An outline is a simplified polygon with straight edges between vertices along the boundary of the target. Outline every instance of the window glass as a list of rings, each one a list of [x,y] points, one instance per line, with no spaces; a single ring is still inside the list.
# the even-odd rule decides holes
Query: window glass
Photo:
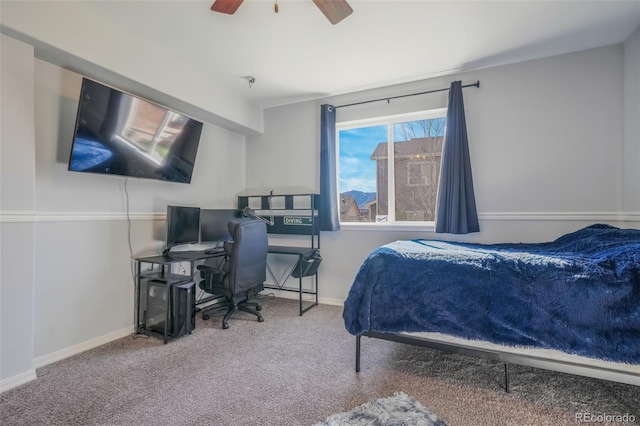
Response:
[[[365,222],[378,223],[434,221],[445,125],[445,109],[403,116],[385,117],[357,122],[338,124],[340,222]],[[390,139],[394,143],[389,147]]]
[[[386,143],[388,132],[388,125],[377,125],[347,129],[339,131],[339,163],[340,177],[339,181],[340,189],[340,222],[374,222],[386,218],[388,210],[387,195],[387,162]]]
[[[393,125],[395,185],[395,221],[434,221],[436,204],[444,128],[445,118],[427,119],[397,123]]]

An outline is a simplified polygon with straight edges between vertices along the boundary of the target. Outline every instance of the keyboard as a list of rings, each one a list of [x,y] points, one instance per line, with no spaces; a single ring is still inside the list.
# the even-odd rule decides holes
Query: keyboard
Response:
[[[204,253],[209,255],[212,254],[224,253],[224,248],[220,247],[216,247],[218,248],[212,248],[204,250]]]
[[[170,251],[168,254],[169,257],[177,259],[203,259],[210,255],[224,253],[224,247],[216,247],[214,248],[208,248],[204,250],[192,250],[174,251]]]
[[[169,257],[177,259],[194,259],[203,258],[207,253],[204,251],[176,251],[174,252],[170,252],[168,253]]]

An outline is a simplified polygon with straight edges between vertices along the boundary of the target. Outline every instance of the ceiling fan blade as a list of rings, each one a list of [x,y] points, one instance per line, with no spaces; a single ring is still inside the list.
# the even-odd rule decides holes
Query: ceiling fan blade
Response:
[[[347,2],[346,0],[312,0],[316,5],[332,24],[335,25],[336,24],[351,14],[353,10]]]
[[[228,14],[234,14],[239,7],[243,2],[245,0],[215,0],[210,9],[213,11]]]

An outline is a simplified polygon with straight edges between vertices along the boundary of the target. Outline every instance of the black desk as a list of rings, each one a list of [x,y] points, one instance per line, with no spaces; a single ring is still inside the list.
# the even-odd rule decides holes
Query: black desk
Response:
[[[143,279],[156,282],[165,283],[167,287],[167,291],[163,339],[166,344],[170,336],[169,335],[169,325],[171,310],[170,302],[171,300],[170,294],[174,287],[194,282],[195,271],[194,266],[195,262],[217,257],[225,256],[224,252],[207,253],[203,252],[174,253],[170,255],[161,255],[135,258],[136,264],[135,297],[135,330],[134,334],[155,334],[146,328],[146,324],[140,322],[141,294],[140,296],[141,284]],[[172,264],[190,262],[190,267],[189,274],[176,274],[171,272]],[[146,271],[142,272],[142,263],[143,264],[159,265],[161,270]],[[190,317],[191,311],[186,314]],[[191,304],[188,304],[190,311]]]
[[[287,291],[294,291],[299,293],[299,315],[302,316],[304,312],[318,305],[318,275],[316,271],[315,276],[315,291],[303,290],[302,287],[302,273],[299,274],[299,288],[297,289],[285,288],[284,285],[297,266],[299,268],[299,272],[302,272],[302,263],[301,261],[304,255],[309,255],[318,248],[285,246],[274,246],[268,245],[268,253],[276,254],[291,255],[297,256],[297,260],[296,262],[287,273],[281,282],[276,278],[268,264],[267,265],[267,271],[276,284],[275,286],[264,285],[265,288],[269,288]],[[315,295],[315,302],[311,305],[303,309],[302,294],[311,294]]]

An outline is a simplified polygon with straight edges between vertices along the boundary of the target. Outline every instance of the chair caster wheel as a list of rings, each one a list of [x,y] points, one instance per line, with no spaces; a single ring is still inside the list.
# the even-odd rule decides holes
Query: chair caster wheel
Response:
[[[258,322],[264,322],[264,318],[262,316],[258,316]]]
[[[229,328],[229,324],[227,323],[223,323],[222,326],[223,329],[227,329]]]
[[[211,317],[207,314],[203,314],[202,317],[203,320],[207,320]]]
[[[257,310],[255,311],[260,311],[262,310],[262,306],[258,305],[257,305],[255,309]]]

